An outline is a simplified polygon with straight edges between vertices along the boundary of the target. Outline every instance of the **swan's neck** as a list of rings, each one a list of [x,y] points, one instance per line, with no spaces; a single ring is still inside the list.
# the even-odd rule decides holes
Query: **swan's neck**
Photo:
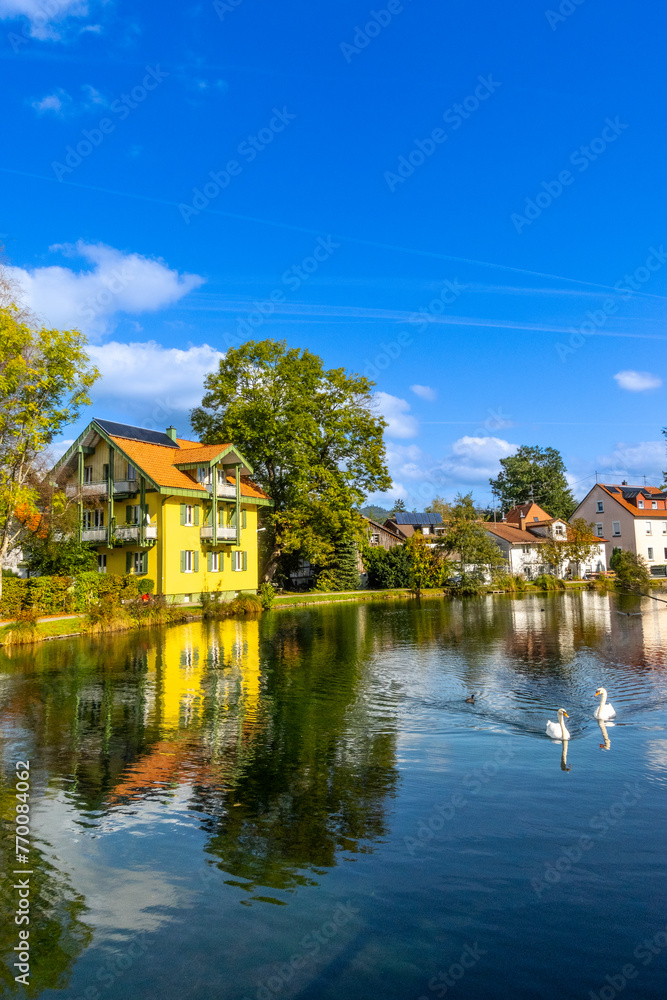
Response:
[[[607,698],[607,694],[606,690],[602,689],[601,690],[601,694],[600,709],[603,710],[606,704]]]
[[[559,720],[560,726],[563,739],[565,738],[566,728],[565,730],[564,717],[560,715]]]

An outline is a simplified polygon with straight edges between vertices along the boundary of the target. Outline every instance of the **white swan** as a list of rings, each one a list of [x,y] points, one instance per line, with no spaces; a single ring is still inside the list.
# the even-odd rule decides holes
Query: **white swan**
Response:
[[[599,720],[608,720],[615,717],[616,713],[611,704],[607,704],[607,692],[605,688],[601,687],[595,693],[596,697],[601,696],[601,703],[595,708],[594,717]]]
[[[563,721],[563,717],[569,718],[568,714],[564,709],[560,708],[557,713],[559,722],[555,723],[549,720],[547,721],[546,730],[546,734],[553,739],[562,740],[570,740],[570,735]]]

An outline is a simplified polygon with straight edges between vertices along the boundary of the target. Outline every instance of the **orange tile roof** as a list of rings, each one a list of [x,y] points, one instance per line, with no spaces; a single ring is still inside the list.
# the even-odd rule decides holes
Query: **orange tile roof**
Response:
[[[200,461],[209,461],[217,456],[224,450],[230,447],[230,444],[201,445],[194,447],[182,448],[178,453],[175,464],[181,464]]]
[[[623,496],[621,491],[624,489],[640,489],[643,494],[647,496],[657,493],[663,492],[655,487],[629,487],[617,486],[614,484],[607,485],[603,484],[597,484],[613,499],[632,514],[640,518],[653,517],[657,519],[667,520],[667,509],[639,508],[627,501]],[[609,486],[614,486],[620,493],[612,493]]]
[[[551,516],[534,502],[530,501],[516,506],[509,511],[506,516],[506,522],[519,524],[521,520],[521,515],[524,514],[524,519],[528,522],[529,515],[531,519],[535,516],[539,517],[541,522],[545,520],[551,520]]]
[[[144,473],[159,486],[169,488],[193,490],[208,496],[208,490],[204,485],[197,482],[185,472],[176,467],[177,463],[190,460],[182,456],[189,454],[187,449],[180,449],[130,439],[111,436],[111,440],[131,459],[134,465]],[[248,498],[269,499],[268,495],[247,477],[241,477],[241,495]],[[206,457],[202,452],[212,450],[213,456],[223,450],[228,445],[201,445],[198,454],[205,461]],[[235,481],[233,476],[227,476],[227,481],[231,484]],[[192,446],[193,442],[186,442]]]
[[[544,544],[552,539],[547,536],[540,536],[533,534],[529,529],[535,525],[527,524],[527,530],[523,530],[507,523],[480,522],[486,530],[514,544]],[[607,539],[596,536],[590,535],[587,540],[593,540],[597,542],[604,543]]]

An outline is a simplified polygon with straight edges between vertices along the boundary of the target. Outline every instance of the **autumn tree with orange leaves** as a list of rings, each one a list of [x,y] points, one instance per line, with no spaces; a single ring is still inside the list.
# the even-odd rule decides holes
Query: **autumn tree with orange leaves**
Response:
[[[18,295],[6,273],[0,273],[0,596],[2,592],[2,569],[9,551],[16,546],[25,531],[39,531],[43,480],[40,467],[40,456],[65,426],[77,418],[80,407],[90,404],[89,391],[99,374],[86,353],[87,339],[77,330],[62,331],[42,326],[18,303]]]

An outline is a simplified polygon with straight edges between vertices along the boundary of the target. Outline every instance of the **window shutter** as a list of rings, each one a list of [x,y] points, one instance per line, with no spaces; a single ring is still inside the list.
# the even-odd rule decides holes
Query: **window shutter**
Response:
[[[213,554],[210,552],[208,552],[207,559],[207,568],[210,573],[212,570],[213,558]]]
[[[194,564],[193,569],[195,573],[199,573],[199,551],[195,550],[194,553]]]
[[[195,526],[199,526],[199,516],[200,510],[199,505],[195,505],[194,508],[194,522]]]
[[[133,506],[130,505],[126,506],[126,524],[131,524],[132,522],[132,507]]]
[[[230,511],[229,519],[228,523],[230,527],[236,527],[236,509],[233,507]]]
[[[181,550],[180,557],[181,568],[181,572],[185,572],[185,564],[186,554],[184,550]]]
[[[243,551],[243,559],[242,563],[243,571],[247,571],[247,551]]]
[[[103,475],[102,477],[105,482],[108,480],[109,476],[109,464],[104,464],[103,467]]]
[[[247,526],[247,513],[245,509],[243,509],[242,512],[242,527],[244,530]]]
[[[185,526],[186,520],[186,505],[181,503],[180,508],[180,524]]]
[[[102,527],[104,526],[104,509],[102,508],[99,513],[99,526]]]
[[[207,510],[206,516],[205,523],[208,527],[212,525],[212,507]]]
[[[149,504],[145,502],[143,509],[143,514],[145,520],[146,515],[149,515]]]
[[[232,552],[230,553],[231,559],[231,570],[234,572],[238,571],[237,570],[236,559],[236,552]]]
[[[125,571],[128,575],[131,571],[132,561],[132,553],[128,551],[126,554],[126,569]]]

